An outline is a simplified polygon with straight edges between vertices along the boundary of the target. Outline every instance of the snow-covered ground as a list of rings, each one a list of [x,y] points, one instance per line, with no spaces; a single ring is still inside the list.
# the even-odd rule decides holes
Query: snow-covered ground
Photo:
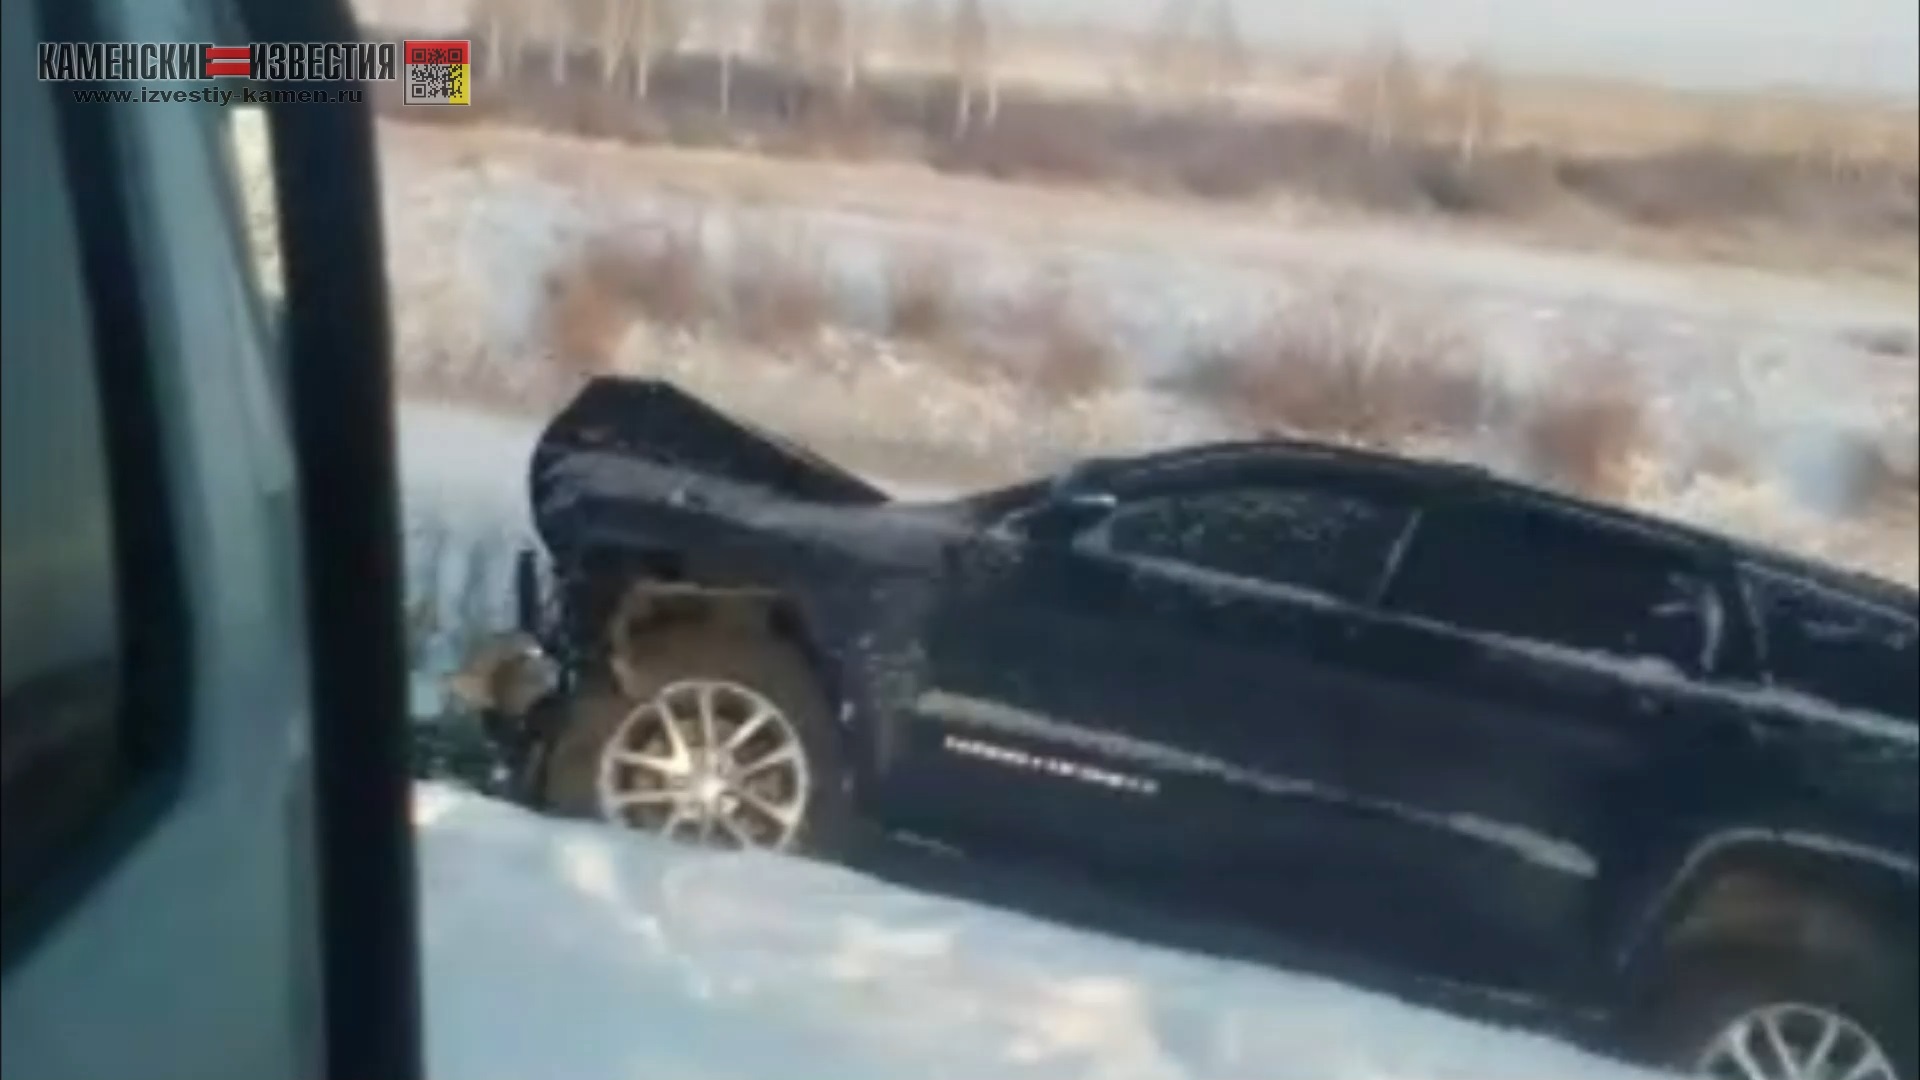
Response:
[[[1464,1021],[1324,980],[1142,946],[884,884],[843,869],[787,857],[705,853],[591,824],[550,820],[437,783],[417,788],[430,1074],[441,1080],[627,1080],[1021,1080],[1630,1080],[1651,1075],[1591,1057],[1549,1039]]]

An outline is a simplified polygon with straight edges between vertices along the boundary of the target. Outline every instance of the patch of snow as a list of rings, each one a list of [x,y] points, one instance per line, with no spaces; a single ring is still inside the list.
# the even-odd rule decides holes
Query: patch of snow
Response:
[[[1248,1080],[1652,1080],[1651,1074],[1589,1056],[1547,1038],[1469,1022],[1324,980],[1143,946],[883,884],[842,869],[786,857],[701,852],[587,823],[549,820],[445,786],[425,783],[415,790],[422,882],[429,1071],[441,1080],[523,1080],[527,1077],[836,1080]]]

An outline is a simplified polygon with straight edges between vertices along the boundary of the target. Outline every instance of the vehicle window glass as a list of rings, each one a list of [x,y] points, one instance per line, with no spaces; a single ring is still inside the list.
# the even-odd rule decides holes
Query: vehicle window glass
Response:
[[[1197,492],[1150,499],[1123,508],[1097,530],[1096,542],[1115,553],[1174,562],[1254,581],[1307,588],[1350,601],[1370,596],[1409,517],[1409,510],[1358,495],[1316,489],[1275,487]]]
[[[10,208],[17,197],[34,211],[8,214],[4,252],[4,364],[0,366],[4,475],[3,498],[4,634],[0,657],[4,686],[0,752],[4,789],[4,893],[9,905],[111,795],[118,760],[115,716],[120,654],[114,529],[100,387],[85,327],[88,319],[71,215],[57,156],[45,151],[55,143],[44,96],[28,85],[6,127],[5,190]]]
[[[1424,515],[1389,593],[1389,606],[1426,619],[1456,627],[1551,645],[1631,657],[1654,657],[1689,672],[1706,667],[1719,623],[1711,586],[1679,557],[1652,542],[1564,515],[1501,503],[1442,507]]]
[[[1920,669],[1920,638],[1913,615],[1853,599],[1811,583],[1755,570],[1745,578],[1765,643],[1767,672],[1772,684],[1840,704],[1912,717],[1919,713],[1920,688],[1914,673]]]

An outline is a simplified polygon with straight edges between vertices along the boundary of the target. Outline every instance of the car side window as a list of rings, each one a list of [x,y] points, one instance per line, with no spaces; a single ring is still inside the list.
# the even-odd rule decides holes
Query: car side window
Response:
[[[1098,548],[1122,555],[1171,562],[1251,581],[1309,589],[1343,600],[1358,601],[1370,598],[1410,517],[1409,509],[1362,495],[1310,487],[1262,486],[1173,494],[1145,499],[1122,507],[1088,539]]]
[[[1720,624],[1719,604],[1711,583],[1679,552],[1650,539],[1567,514],[1512,503],[1486,502],[1438,507],[1424,513],[1388,593],[1389,608],[1458,629],[1626,658],[1656,658],[1684,672],[1699,672],[1710,666]]]
[[[1913,615],[1848,597],[1808,581],[1751,568],[1742,575],[1764,643],[1766,676],[1772,685],[1842,705],[1911,717],[1920,712],[1920,686],[1914,674],[1920,667],[1920,635]]]
[[[157,791],[184,746],[185,628],[147,344],[144,292],[136,270],[115,111],[79,105],[19,77],[23,66],[8,64],[4,162],[4,329],[0,331],[0,422],[4,635],[0,640],[0,888],[5,901],[4,942],[9,963],[121,849],[161,800],[136,798],[136,791]]]
[[[47,319],[10,318],[5,322],[4,415],[0,436],[4,441],[4,635],[0,655],[5,680],[0,765],[4,769],[5,895],[10,907],[21,888],[113,785],[122,612],[118,599],[112,510],[99,386],[89,357],[59,331],[82,321],[71,243],[59,235],[65,222],[38,214],[11,218],[5,247],[7,310],[45,312]],[[15,185],[13,154],[9,153],[7,185]],[[43,234],[33,243],[15,229]],[[31,256],[31,267],[14,263]]]

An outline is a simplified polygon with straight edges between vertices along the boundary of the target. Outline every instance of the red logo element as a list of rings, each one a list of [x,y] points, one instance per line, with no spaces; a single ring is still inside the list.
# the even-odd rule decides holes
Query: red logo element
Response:
[[[468,65],[470,61],[470,42],[465,40],[404,40],[403,45],[403,65],[437,64]]]
[[[250,47],[223,47],[208,45],[206,49],[206,77],[250,77],[252,72]]]

